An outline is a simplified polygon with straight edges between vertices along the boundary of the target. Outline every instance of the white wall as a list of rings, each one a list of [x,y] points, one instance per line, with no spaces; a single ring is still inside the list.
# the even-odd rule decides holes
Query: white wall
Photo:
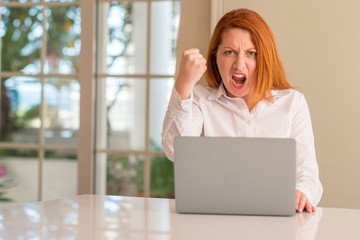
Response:
[[[201,53],[206,57],[210,35],[210,0],[181,0],[181,18],[180,22],[178,40],[176,54],[177,52],[177,67],[180,63],[181,56],[184,50],[191,48],[199,48]],[[200,84],[204,84],[206,83],[204,79],[200,80]],[[178,72],[178,66],[177,69]]]
[[[311,112],[316,144],[317,158],[320,169],[320,177],[324,187],[324,194],[319,206],[328,207],[360,208],[360,146],[360,66],[360,15],[358,11],[360,7],[360,2],[355,0],[334,1],[322,0],[313,1],[309,0],[298,1],[276,0],[224,0],[223,8],[225,12],[235,8],[249,8],[256,11],[263,16],[272,29],[276,37],[281,57],[285,66],[291,83],[299,88],[301,92],[305,94]],[[199,47],[205,55],[210,35],[210,21],[203,21],[209,18],[210,8],[210,1],[198,1],[182,0],[182,19],[179,37],[178,61],[180,57],[179,53],[185,47]],[[195,29],[202,30],[195,33]]]

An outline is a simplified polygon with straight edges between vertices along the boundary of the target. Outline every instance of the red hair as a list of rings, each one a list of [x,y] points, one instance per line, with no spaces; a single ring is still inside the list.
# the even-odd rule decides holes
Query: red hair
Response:
[[[289,84],[282,62],[279,57],[275,39],[273,34],[270,28],[261,16],[257,13],[251,10],[245,9],[238,9],[226,13],[219,21],[216,26],[209,45],[207,56],[207,69],[205,73],[206,80],[209,86],[218,88],[222,81],[216,62],[216,55],[218,48],[221,43],[224,31],[231,28],[240,28],[249,31],[251,35],[251,38],[257,50],[257,76],[255,86],[248,106],[251,110],[260,100],[271,100],[270,90],[277,89],[293,89],[294,87]]]

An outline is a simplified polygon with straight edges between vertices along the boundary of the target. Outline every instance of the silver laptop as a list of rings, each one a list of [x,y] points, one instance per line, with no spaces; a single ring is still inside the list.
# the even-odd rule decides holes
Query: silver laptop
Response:
[[[263,215],[285,215],[290,216],[295,214],[295,196],[296,140],[287,138],[252,138],[230,137],[175,137],[174,142],[174,158],[176,211],[180,213],[230,214]]]

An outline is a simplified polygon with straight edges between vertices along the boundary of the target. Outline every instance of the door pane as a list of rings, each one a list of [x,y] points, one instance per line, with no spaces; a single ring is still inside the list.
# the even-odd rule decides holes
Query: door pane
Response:
[[[10,3],[8,2],[17,3],[38,3],[41,1],[39,0],[3,0],[0,2],[5,3]]]
[[[79,2],[79,0],[45,0],[45,2],[65,2],[63,3],[68,2]]]
[[[45,132],[44,132],[46,144],[56,145],[77,146],[77,137],[79,125],[79,113],[80,107],[79,103],[80,99],[80,85],[77,80],[67,79],[50,78],[45,80],[44,90],[45,114],[44,113],[45,118],[44,122]]]
[[[163,122],[172,90],[174,83],[174,78],[160,78],[158,79],[151,79],[150,86],[150,114],[149,143],[150,144],[149,149],[156,151],[163,151],[161,144],[161,135]]]
[[[147,2],[124,2],[120,3],[113,1],[110,3],[100,3],[100,15],[106,17],[107,21],[105,22],[99,22],[98,24],[104,23],[108,26],[99,26],[99,35],[102,36],[99,42],[99,73],[118,74],[146,74],[147,36]],[[106,65],[102,64],[106,62]]]
[[[151,196],[162,197],[173,197],[173,185],[171,162],[165,157],[154,157],[150,159],[151,151],[163,151],[161,144],[161,134],[163,121],[174,82],[173,78],[163,78],[175,75],[175,50],[180,14],[180,1],[168,1],[131,1],[127,2],[115,1],[100,1],[98,14],[97,31],[98,36],[97,63],[98,74],[96,90],[96,159],[96,192],[100,194],[142,195],[144,187],[134,189],[134,184],[127,185],[130,181],[110,176],[129,176],[134,170],[127,167],[118,167],[122,171],[115,171],[115,165],[119,166],[129,162],[127,154],[136,154],[132,152],[126,152],[117,159],[112,159],[116,156],[108,156],[107,151],[117,150],[124,151],[141,151],[140,155],[147,155],[141,158],[143,162],[146,158],[154,166],[146,170],[151,172],[151,186],[145,186],[150,189]],[[137,179],[143,181],[143,169],[141,173],[137,170]],[[137,76],[117,76],[109,77],[109,75],[133,75]],[[123,184],[125,184],[122,190],[117,189]],[[152,13],[148,20],[148,11]],[[146,62],[149,56],[151,62]],[[167,75],[162,77],[152,75]],[[130,166],[136,164],[131,162]]]
[[[33,6],[35,7],[16,8],[0,7],[1,17],[0,27],[1,47],[1,71],[20,71],[31,74],[35,74],[40,72],[40,59],[41,37],[43,33],[43,28],[41,24],[43,17],[41,12],[42,8],[41,6]]]
[[[38,157],[38,151],[34,150],[18,149],[0,149],[0,181],[1,185],[0,190],[0,194],[5,198],[9,198],[11,202],[7,203],[0,200],[0,207],[7,204],[20,203],[33,202],[38,200],[38,170],[39,166]]]
[[[1,121],[0,119],[1,126],[0,139],[1,141],[21,143],[32,143],[30,144],[38,143],[39,130],[40,124],[39,112],[41,99],[41,84],[39,79],[28,77],[13,77],[5,79],[1,79]]]
[[[128,156],[108,156],[107,159],[106,172],[107,170],[106,179],[106,194],[109,195],[134,196],[143,196],[144,187],[143,186],[143,175],[144,167],[143,169],[144,160],[144,156],[130,155]]]
[[[81,44],[80,41],[81,24],[80,7],[74,6],[68,6],[64,7],[52,7],[46,8],[45,13],[47,17],[47,50],[46,61],[44,67],[44,72],[48,73],[73,74],[78,72],[79,65],[78,58],[80,51]]]
[[[174,164],[168,159],[164,156],[155,156],[151,158],[151,170],[150,176],[151,174],[150,187],[151,197],[164,198],[175,198],[174,187]]]
[[[144,150],[145,146],[145,127],[146,83],[145,79],[113,78],[107,78],[106,82],[102,79],[98,80],[97,97],[97,114],[96,121],[97,131],[96,142],[98,148],[107,148],[119,150]]]
[[[175,54],[177,37],[180,18],[180,2],[168,1],[156,1],[151,3],[151,50],[150,73],[155,74],[174,75],[176,66],[176,58]]]
[[[59,198],[64,197],[72,197],[77,195],[77,157],[75,152],[73,152],[45,151],[45,160],[43,164],[42,193],[42,200],[46,200]]]

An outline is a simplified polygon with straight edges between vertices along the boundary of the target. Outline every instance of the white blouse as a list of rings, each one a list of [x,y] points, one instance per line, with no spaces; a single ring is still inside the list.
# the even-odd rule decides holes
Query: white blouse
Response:
[[[250,113],[244,100],[240,98],[231,98],[227,96],[223,84],[218,88],[205,87],[196,85],[190,98],[182,101],[174,87],[163,124],[162,143],[165,152],[168,158],[173,161],[173,140],[175,136],[219,136],[242,137],[263,137],[286,138],[294,138],[297,144],[296,151],[297,156],[296,169],[296,189],[304,193],[315,207],[321,199],[323,189],[319,177],[319,172],[316,158],[313,133],[310,115],[306,100],[300,92],[291,89],[283,90],[272,90],[271,94],[273,97],[271,101],[261,100]]]

